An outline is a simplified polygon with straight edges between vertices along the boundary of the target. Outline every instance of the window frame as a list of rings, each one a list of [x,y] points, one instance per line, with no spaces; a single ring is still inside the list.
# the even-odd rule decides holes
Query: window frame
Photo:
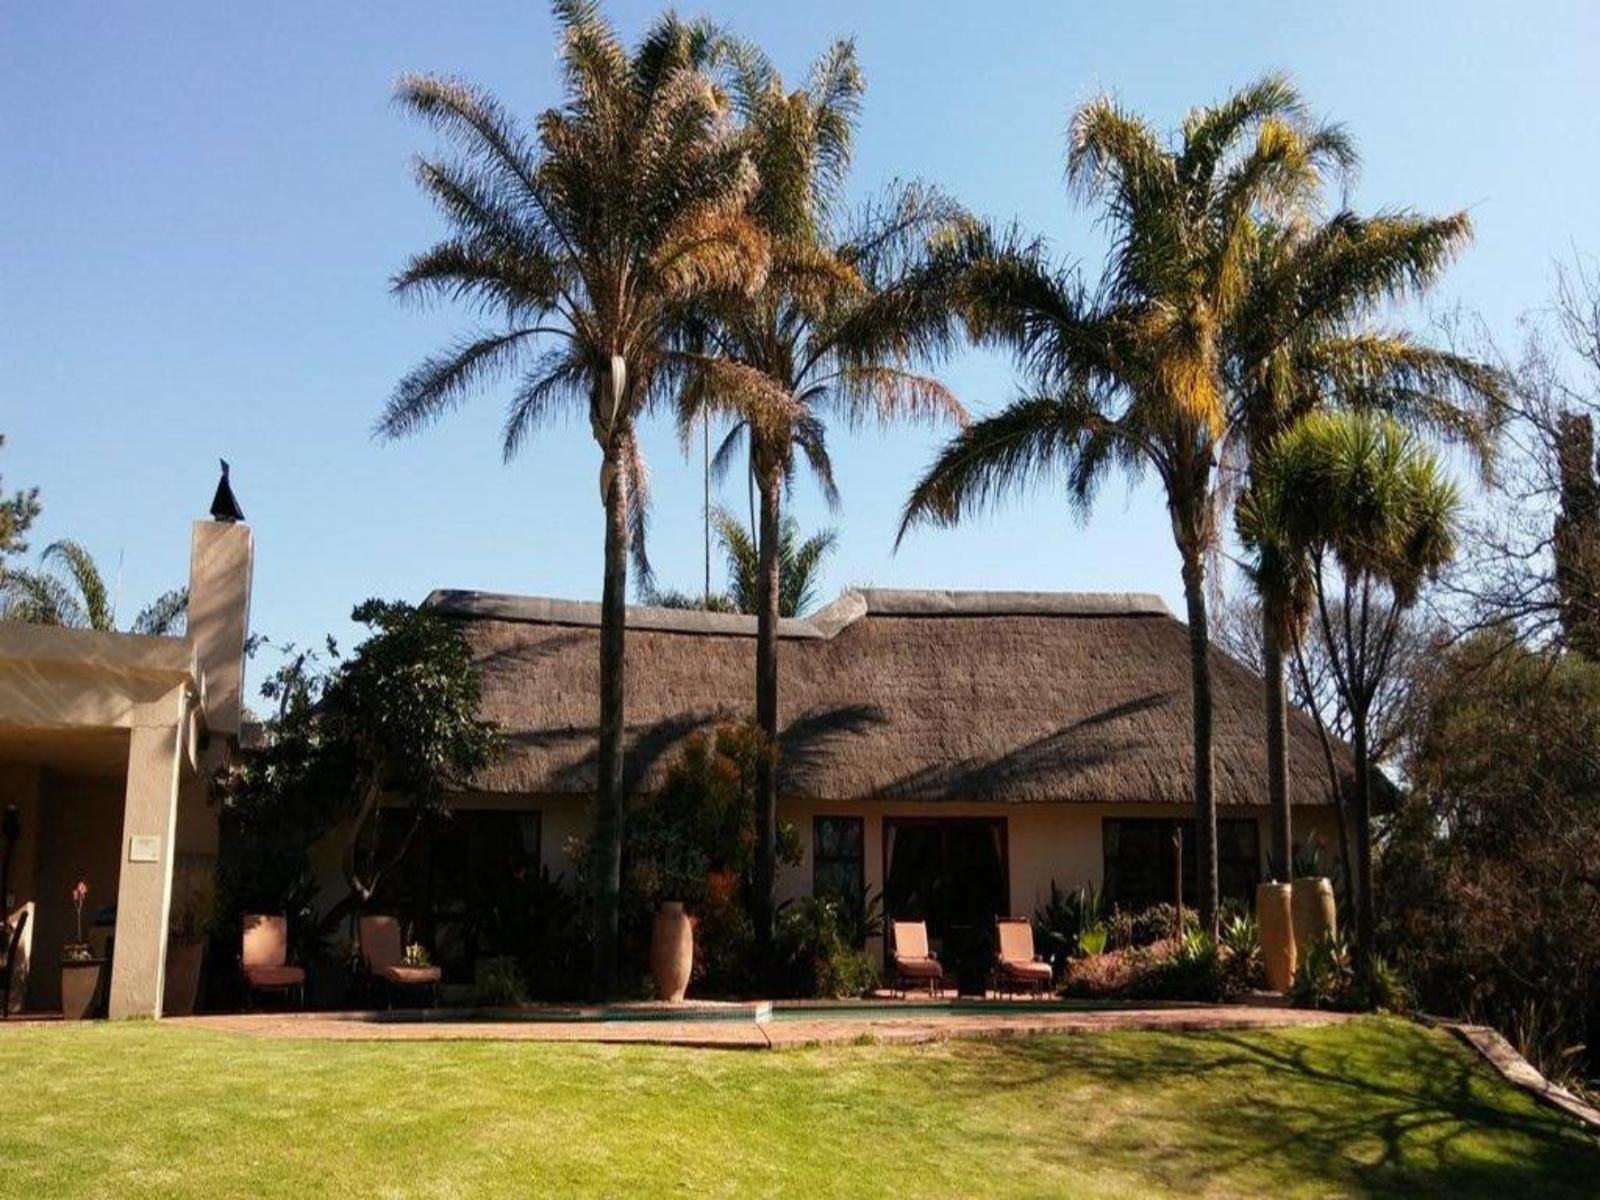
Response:
[[[865,817],[849,814],[814,814],[812,828],[812,868],[811,895],[821,898],[823,893],[818,886],[819,870],[826,862],[829,866],[848,863],[854,858],[857,894],[853,902],[865,904],[866,894],[866,872]],[[821,827],[825,822],[854,824],[858,832],[856,853],[848,856],[830,853],[825,856],[821,851],[822,842]]]

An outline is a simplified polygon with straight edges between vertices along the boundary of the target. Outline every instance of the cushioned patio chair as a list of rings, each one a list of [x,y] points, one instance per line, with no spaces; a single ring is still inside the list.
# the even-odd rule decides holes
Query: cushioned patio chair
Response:
[[[298,998],[300,1006],[304,1006],[305,973],[303,967],[288,964],[287,920],[282,916],[247,914],[242,919],[242,938],[240,968],[245,990],[245,1001],[247,1010],[257,992],[279,992],[289,999]]]
[[[386,1003],[391,1003],[396,992],[409,992],[423,995],[431,1006],[443,973],[438,966],[412,966],[406,964],[400,924],[394,916],[370,915],[361,917],[358,923],[358,933],[361,956],[373,981],[383,990]]]
[[[931,998],[937,988],[941,995],[944,987],[944,971],[936,955],[929,948],[926,924],[921,921],[893,921],[891,925],[892,943],[892,976],[902,996],[906,994],[907,983],[914,983],[926,987]]]
[[[6,926],[10,932],[3,947],[5,954],[4,962],[0,966],[0,1020],[21,1011],[26,991],[33,936],[34,902],[27,902],[11,914]]]
[[[1037,993],[1048,991],[1053,983],[1052,967],[1046,959],[1035,954],[1032,923],[1024,918],[999,918],[997,922],[997,946],[993,976],[994,990],[1001,993],[1027,990]]]

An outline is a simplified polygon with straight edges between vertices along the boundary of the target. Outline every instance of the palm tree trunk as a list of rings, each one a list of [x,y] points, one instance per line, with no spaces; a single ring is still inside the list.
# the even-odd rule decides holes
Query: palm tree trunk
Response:
[[[1357,969],[1363,979],[1367,979],[1375,948],[1375,910],[1372,867],[1370,772],[1366,711],[1352,713],[1355,767],[1354,800],[1355,849],[1357,870],[1356,923]]]
[[[1200,924],[1213,938],[1218,934],[1219,884],[1216,812],[1214,790],[1213,709],[1208,619],[1204,591],[1204,567],[1198,552],[1184,551],[1183,578],[1189,630],[1192,682],[1194,790],[1197,831],[1197,872],[1196,887]]]
[[[595,901],[595,939],[592,983],[596,998],[606,999],[615,995],[618,976],[619,909],[625,796],[623,790],[624,672],[628,539],[627,510],[627,477],[621,469],[620,450],[614,437],[605,448],[610,483],[605,496],[606,530],[604,580],[601,606],[599,743],[597,755],[598,801],[591,866]]]
[[[757,584],[757,626],[756,701],[757,721],[772,748],[776,748],[778,736],[778,632],[780,588],[780,529],[781,477],[764,473],[760,480],[759,570]],[[768,962],[773,932],[773,893],[776,869],[777,799],[777,774],[775,756],[764,757],[758,770],[757,823],[757,853],[754,876],[755,892],[752,910],[758,946],[764,964]]]
[[[1262,604],[1262,649],[1266,720],[1267,779],[1271,820],[1271,836],[1269,860],[1279,881],[1288,881],[1292,876],[1292,821],[1288,775],[1287,708],[1285,673],[1285,658],[1268,605]]]

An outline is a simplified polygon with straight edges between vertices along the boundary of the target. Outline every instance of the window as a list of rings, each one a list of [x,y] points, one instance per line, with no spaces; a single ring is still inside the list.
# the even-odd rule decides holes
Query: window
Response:
[[[1182,888],[1185,905],[1197,903],[1197,838],[1195,821],[1152,818],[1107,818],[1102,822],[1105,901],[1133,910],[1173,900],[1178,862],[1173,834],[1182,831]],[[1253,904],[1254,890],[1259,880],[1259,832],[1256,818],[1231,818],[1218,820],[1219,889],[1221,896]]]
[[[813,894],[819,897],[833,897],[843,901],[854,910],[863,904],[865,887],[864,868],[864,820],[860,817],[816,816],[813,827]]]

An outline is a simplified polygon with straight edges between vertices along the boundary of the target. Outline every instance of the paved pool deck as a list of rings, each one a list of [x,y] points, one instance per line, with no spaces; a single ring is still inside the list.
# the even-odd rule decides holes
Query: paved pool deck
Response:
[[[697,1019],[680,1020],[655,1006],[639,1006],[632,1016],[614,1010],[551,1010],[498,1014],[449,1011],[426,1013],[259,1013],[167,1018],[170,1025],[260,1038],[362,1041],[498,1040],[556,1043],[644,1044],[703,1048],[766,1049],[837,1043],[921,1043],[960,1038],[990,1039],[1045,1034],[1086,1034],[1115,1031],[1209,1032],[1317,1025],[1349,1019],[1347,1015],[1260,1004],[1166,1004],[1131,1007],[1071,1009],[1022,1001],[1004,1004],[948,1005],[911,1001],[903,1017],[879,1004],[863,1005],[860,1014],[852,1014],[848,1004],[817,1005],[814,1017],[802,1006],[785,1009],[779,1019],[761,1021],[732,1011],[713,1015],[697,1007]]]

